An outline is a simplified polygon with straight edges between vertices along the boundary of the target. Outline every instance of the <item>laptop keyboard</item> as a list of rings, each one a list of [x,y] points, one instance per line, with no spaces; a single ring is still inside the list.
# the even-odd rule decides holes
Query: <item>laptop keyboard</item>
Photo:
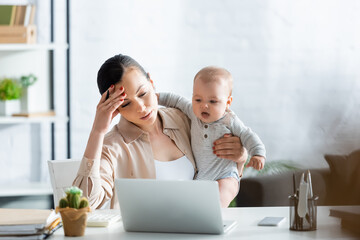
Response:
[[[88,227],[106,227],[121,220],[120,211],[119,212],[115,212],[110,210],[96,210],[92,212],[91,211],[88,215],[87,224]]]

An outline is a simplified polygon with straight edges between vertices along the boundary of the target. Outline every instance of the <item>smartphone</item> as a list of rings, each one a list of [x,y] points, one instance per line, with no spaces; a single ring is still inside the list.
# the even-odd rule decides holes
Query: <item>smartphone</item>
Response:
[[[285,220],[285,217],[266,217],[262,219],[258,224],[258,226],[278,226],[281,222]]]

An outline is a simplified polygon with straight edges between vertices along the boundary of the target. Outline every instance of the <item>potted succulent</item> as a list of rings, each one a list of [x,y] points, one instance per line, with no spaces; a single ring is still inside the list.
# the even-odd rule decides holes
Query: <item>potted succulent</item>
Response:
[[[14,79],[9,78],[5,78],[1,80],[0,81],[0,115],[10,115],[13,113],[19,112],[20,110],[20,103],[18,99],[20,99],[22,91],[22,86],[19,82]]]
[[[66,191],[66,197],[60,199],[58,208],[56,206],[56,212],[60,212],[62,220],[65,236],[84,236],[87,220],[87,213],[91,211],[90,209],[88,200],[84,197],[82,197],[82,190],[78,188],[73,186]]]

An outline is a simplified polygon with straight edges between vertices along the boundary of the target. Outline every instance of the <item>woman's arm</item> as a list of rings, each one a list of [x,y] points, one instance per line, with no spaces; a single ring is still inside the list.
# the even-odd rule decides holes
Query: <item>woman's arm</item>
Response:
[[[123,99],[125,96],[122,89],[115,90],[115,86],[111,86],[102,96],[97,107],[95,118],[93,125],[79,170],[77,176],[72,184],[77,186],[83,190],[83,193],[89,200],[90,205],[93,209],[103,205],[112,195],[112,184],[109,177],[113,175],[112,171],[111,162],[108,158],[101,160],[104,137],[108,129],[113,118],[119,113],[117,109],[123,103]],[[100,169],[103,169],[103,175],[100,174]],[[106,157],[106,152],[102,155]]]
[[[109,89],[109,90],[103,93],[99,103],[97,107],[95,118],[93,125],[84,154],[85,157],[91,159],[100,159],[104,137],[110,125],[113,118],[119,114],[119,111],[117,110],[123,102],[125,95],[123,88],[116,90],[113,84]],[[111,95],[107,98],[107,94]]]

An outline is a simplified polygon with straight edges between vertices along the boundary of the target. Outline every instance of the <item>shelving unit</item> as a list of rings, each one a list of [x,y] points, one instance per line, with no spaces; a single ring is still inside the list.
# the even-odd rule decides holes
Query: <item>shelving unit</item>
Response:
[[[45,200],[52,203],[52,200],[48,201],[52,196],[52,190],[49,182],[41,182],[37,179],[41,173],[46,171],[43,166],[39,167],[38,164],[44,164],[48,160],[55,159],[55,124],[59,124],[66,125],[64,132],[66,136],[67,153],[68,159],[70,156],[70,139],[69,135],[70,131],[69,89],[66,90],[66,95],[64,105],[66,109],[62,115],[58,115],[55,108],[55,91],[54,87],[59,79],[55,81],[55,60],[54,56],[58,52],[65,56],[64,63],[66,74],[60,80],[63,85],[69,86],[69,1],[66,1],[66,43],[54,43],[54,1],[50,0],[50,27],[49,31],[50,43],[26,44],[0,44],[0,71],[0,77],[7,76],[14,76],[22,72],[34,73],[36,75],[40,71],[41,78],[46,81],[45,91],[42,89],[39,94],[47,95],[49,110],[55,110],[57,116],[24,117],[0,116],[0,130],[18,128],[29,130],[28,131],[27,139],[31,152],[28,156],[30,163],[26,164],[30,166],[30,182],[24,182],[19,179],[15,182],[0,183],[0,207],[17,207],[15,202],[22,199],[34,203]],[[20,2],[9,2],[10,5],[24,4],[28,1],[22,1]],[[34,59],[28,58],[33,54],[41,57]],[[19,206],[32,208],[28,205],[22,206],[21,204]],[[45,150],[41,148],[51,146]],[[29,71],[35,68],[35,72]],[[23,151],[20,147],[18,151]],[[10,149],[1,149],[8,151]],[[36,61],[41,58],[40,62]],[[46,135],[45,139],[42,137]]]
[[[48,195],[52,195],[52,189],[50,184],[46,183],[21,183],[23,184],[0,185],[0,189],[1,189],[0,193],[0,197],[8,197],[27,196]]]
[[[43,78],[48,78],[46,83],[48,86],[44,88],[49,90],[46,92],[42,92],[43,95],[48,95],[48,106],[50,109],[45,110],[54,110],[54,75],[53,77],[54,68],[53,55],[55,51],[67,51],[68,47],[66,43],[61,44],[55,43],[48,43],[46,44],[0,44],[0,62],[7,65],[7,58],[11,62],[7,68],[8,69],[14,68],[15,72],[24,68],[28,69],[29,72],[32,68],[26,65],[31,65],[34,63],[24,64],[24,61],[28,60],[32,53],[37,57],[41,58],[42,64],[46,64],[47,71],[40,70]],[[0,116],[0,124],[21,124],[32,123],[32,132],[41,131],[41,127],[33,125],[35,124],[52,123],[58,123],[62,122],[65,123],[70,120],[68,116],[53,116],[31,117],[22,117]],[[54,125],[52,125],[51,148],[51,155],[53,159],[55,157],[54,134]],[[17,62],[18,57],[23,62],[21,67]],[[43,67],[36,66],[38,70],[45,67]],[[4,70],[10,72],[10,75],[15,73],[8,70]],[[4,68],[2,68],[3,72]]]
[[[42,208],[52,207],[52,189],[49,182],[37,182],[36,176],[43,175],[41,167],[31,166],[30,182],[2,184],[0,184],[0,207],[24,207],[28,208],[35,206]],[[31,147],[31,152],[29,158],[31,165],[42,164],[51,157],[43,153],[41,154],[43,146],[49,145],[45,139],[43,134],[44,130],[51,134],[50,154],[54,157],[55,147],[54,141],[55,129],[54,124],[60,123],[65,125],[69,120],[69,116],[55,116],[23,117],[4,116],[0,116],[0,128],[12,127],[14,125],[23,125],[27,123],[30,135],[29,139]],[[31,56],[33,51],[36,56],[40,52],[41,55],[46,57],[44,61],[50,63],[44,67],[49,68],[45,71],[48,76],[48,84],[50,88],[54,87],[54,76],[52,76],[54,69],[52,56],[55,51],[65,51],[69,48],[67,44],[60,44],[51,43],[47,44],[0,44],[0,60],[6,61],[7,58],[12,58],[12,64],[15,57],[20,57],[26,54]],[[53,89],[49,89],[49,104],[50,110],[54,110],[54,94]],[[33,158],[41,158],[36,160]],[[17,68],[22,68],[16,65]],[[49,125],[51,129],[49,132]]]
[[[59,123],[63,122],[63,123],[68,121],[68,117],[63,116],[63,117],[58,116],[44,117],[18,117],[5,116],[1,117],[0,118],[0,124],[17,124],[36,123],[40,123],[38,124],[45,123]]]
[[[68,48],[68,44],[58,44],[50,43],[48,44],[0,44],[0,51],[22,51],[41,50],[65,50]]]

